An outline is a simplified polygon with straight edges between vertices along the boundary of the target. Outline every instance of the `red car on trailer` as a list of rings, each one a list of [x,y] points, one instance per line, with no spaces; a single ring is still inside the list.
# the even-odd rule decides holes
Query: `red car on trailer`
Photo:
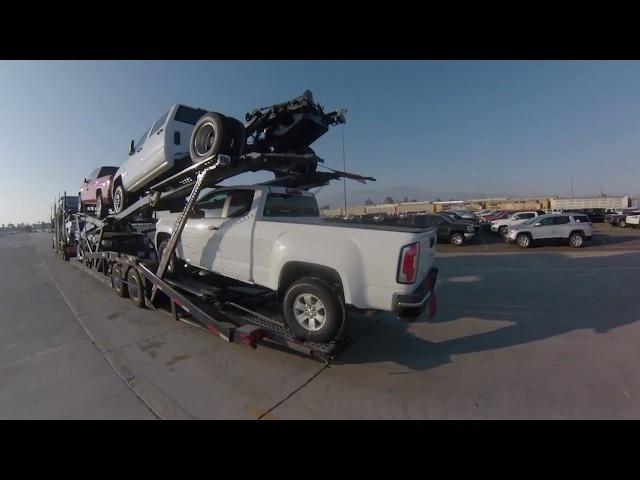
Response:
[[[103,166],[96,169],[86,178],[81,186],[79,194],[79,211],[83,213],[87,213],[87,206],[92,206],[95,210],[95,216],[99,218],[104,218],[107,214],[109,209],[112,205],[112,199],[110,193],[110,186],[113,180],[114,175],[119,167]]]

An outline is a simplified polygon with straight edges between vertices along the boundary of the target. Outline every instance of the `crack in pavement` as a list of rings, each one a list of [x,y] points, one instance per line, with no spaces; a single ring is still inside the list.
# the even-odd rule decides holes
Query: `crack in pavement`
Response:
[[[324,365],[308,379],[283,398],[259,416],[257,420],[261,420],[282,405],[318,377],[318,376],[332,365],[329,361]],[[380,317],[377,317],[357,338],[350,340],[349,345],[363,338],[371,332],[380,322]]]

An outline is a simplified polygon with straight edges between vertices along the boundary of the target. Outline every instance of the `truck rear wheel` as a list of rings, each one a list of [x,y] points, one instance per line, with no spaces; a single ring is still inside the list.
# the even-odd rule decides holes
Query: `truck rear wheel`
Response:
[[[201,117],[194,127],[189,144],[190,154],[193,163],[197,163],[207,158],[209,158],[219,153],[233,156],[237,156],[241,154],[244,146],[245,138],[245,134],[244,125],[236,119],[214,112],[208,112]]]
[[[125,191],[121,183],[118,183],[113,192],[113,209],[116,214],[121,212],[127,208],[127,196]]]
[[[462,233],[456,232],[451,235],[450,240],[451,244],[455,245],[456,246],[462,246],[464,242],[464,236]]]
[[[180,265],[178,261],[174,250],[170,258],[169,262],[167,266],[167,272],[172,274],[179,273]],[[164,239],[160,244],[158,248],[158,261],[160,261],[170,239]]]
[[[129,268],[127,275],[127,285],[129,296],[136,307],[143,308],[145,305],[145,300],[143,284],[137,271],[134,267]]]
[[[321,280],[313,277],[304,277],[292,283],[285,294],[283,304],[283,312],[286,323],[292,334],[299,339],[316,342],[329,342],[335,339],[344,324],[345,318],[345,311],[343,303],[338,293]]]

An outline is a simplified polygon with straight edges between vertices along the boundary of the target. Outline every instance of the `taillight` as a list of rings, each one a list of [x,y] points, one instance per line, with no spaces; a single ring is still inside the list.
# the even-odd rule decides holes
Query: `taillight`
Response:
[[[397,279],[398,283],[409,284],[414,283],[416,279],[418,267],[419,251],[419,243],[415,243],[405,246],[401,251],[399,269]]]

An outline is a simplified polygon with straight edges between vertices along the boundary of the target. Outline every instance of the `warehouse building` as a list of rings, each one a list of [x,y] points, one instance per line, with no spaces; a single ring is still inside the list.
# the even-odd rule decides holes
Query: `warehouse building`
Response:
[[[550,208],[554,210],[561,209],[567,210],[572,209],[598,208],[609,209],[622,209],[631,207],[630,197],[626,196],[598,196],[596,197],[582,197],[558,198],[552,199]]]

